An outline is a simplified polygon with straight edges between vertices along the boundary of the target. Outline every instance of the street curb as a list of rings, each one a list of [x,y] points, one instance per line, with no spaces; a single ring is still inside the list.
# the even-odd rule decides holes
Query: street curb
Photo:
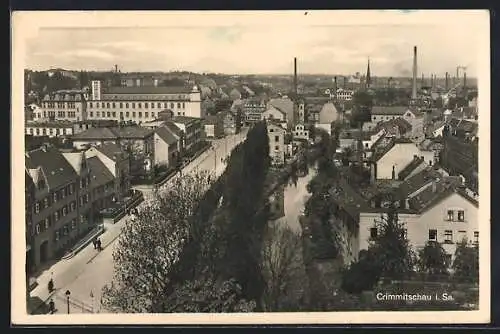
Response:
[[[103,245],[103,250],[114,242],[121,234],[121,232],[120,232],[104,246]],[[90,258],[86,263],[87,264],[91,263],[100,253],[102,251],[98,251],[95,255]]]

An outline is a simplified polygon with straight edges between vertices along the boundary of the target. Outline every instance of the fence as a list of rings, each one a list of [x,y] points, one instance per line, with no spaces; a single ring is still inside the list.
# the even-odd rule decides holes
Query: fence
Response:
[[[97,313],[98,308],[78,300],[70,296],[69,301],[69,307],[70,305],[69,313]],[[56,306],[60,313],[67,313],[68,300],[65,296],[61,295],[56,295]]]

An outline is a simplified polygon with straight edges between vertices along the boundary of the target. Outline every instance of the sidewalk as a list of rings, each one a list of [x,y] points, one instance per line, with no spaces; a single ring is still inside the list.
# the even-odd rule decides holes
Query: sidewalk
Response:
[[[36,278],[39,285],[31,291],[30,296],[33,297],[37,297],[43,301],[48,302],[50,298],[56,298],[56,294],[65,293],[65,287],[75,280],[85,269],[86,264],[93,260],[99,253],[98,251],[94,249],[93,245],[89,244],[71,259],[59,261]],[[128,217],[128,215],[115,224],[104,223],[106,230],[100,237],[102,243],[102,247],[105,248],[115,240],[119,235],[121,231],[121,228]],[[54,279],[55,291],[49,294],[47,286],[51,277]]]

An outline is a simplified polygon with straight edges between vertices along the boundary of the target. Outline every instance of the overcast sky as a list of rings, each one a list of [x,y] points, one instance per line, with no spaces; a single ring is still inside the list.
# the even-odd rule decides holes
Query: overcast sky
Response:
[[[190,26],[121,28],[87,27],[62,28],[42,27],[26,44],[26,67],[37,70],[59,67],[67,69],[108,70],[117,64],[122,71],[153,71],[186,70],[200,72],[239,73],[265,73],[290,74],[293,70],[293,57],[298,57],[298,73],[323,74],[351,74],[357,72],[365,72],[368,58],[370,57],[372,76],[411,76],[413,45],[418,47],[419,74],[444,76],[445,71],[455,74],[457,64],[467,66],[468,76],[475,76],[477,71],[479,30],[473,25],[464,23],[462,18],[415,25],[404,24],[406,17],[413,17],[414,13],[398,13],[402,19],[399,24],[335,25],[335,13],[329,25],[324,22],[314,25],[251,24],[244,21],[216,26],[193,26],[192,19]]]

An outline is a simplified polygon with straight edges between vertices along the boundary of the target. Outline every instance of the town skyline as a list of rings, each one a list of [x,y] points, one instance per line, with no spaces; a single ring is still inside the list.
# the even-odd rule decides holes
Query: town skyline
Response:
[[[35,70],[45,70],[51,68],[63,68],[69,70],[87,69],[91,71],[106,71],[118,64],[122,72],[179,71],[219,73],[238,75],[285,75],[293,72],[293,58],[297,57],[299,74],[324,75],[336,74],[351,75],[357,72],[364,74],[369,58],[372,76],[411,77],[413,46],[418,48],[418,72],[427,75],[434,74],[443,78],[446,72],[453,76],[457,66],[466,66],[468,77],[477,77],[477,50],[479,41],[475,24],[463,26],[463,14],[450,14],[448,20],[419,25],[403,24],[328,25],[320,23],[316,25],[256,25],[247,23],[213,26],[127,27],[42,27],[27,42],[26,67]],[[396,16],[408,16],[419,15],[418,11],[409,13],[389,13]],[[339,15],[332,13],[332,22]]]

